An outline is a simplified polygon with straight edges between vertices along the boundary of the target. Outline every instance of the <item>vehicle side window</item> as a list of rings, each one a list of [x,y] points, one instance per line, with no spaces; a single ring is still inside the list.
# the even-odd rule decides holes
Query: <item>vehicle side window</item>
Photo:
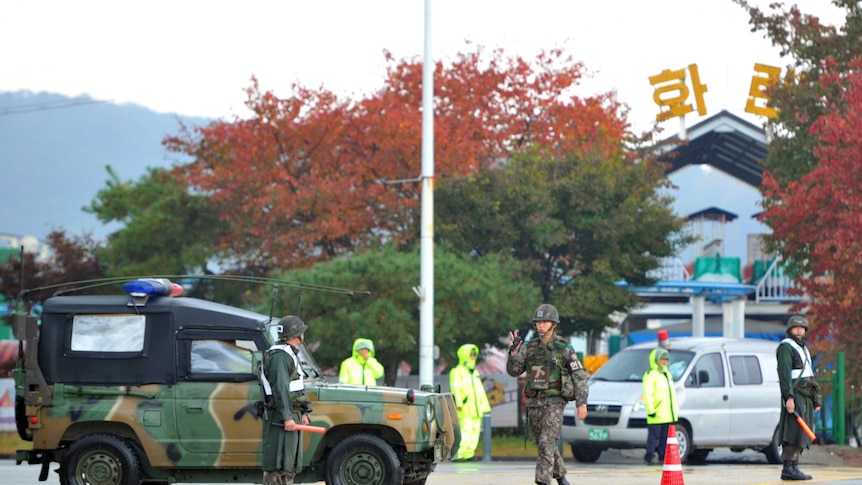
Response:
[[[762,384],[763,378],[758,359],[754,356],[730,356],[729,361],[731,369],[732,380],[734,385],[757,385]]]
[[[251,341],[213,340],[195,340],[191,342],[190,353],[191,364],[190,369],[192,373],[241,374],[252,373],[252,353],[248,350],[257,350],[255,343]]]
[[[75,315],[72,322],[71,341],[70,349],[74,352],[100,352],[104,353],[137,352],[143,351],[145,339],[146,319],[145,315]]]
[[[725,383],[723,364],[720,353],[711,353],[703,356],[698,360],[693,369],[689,379],[685,386],[689,387],[724,387]]]

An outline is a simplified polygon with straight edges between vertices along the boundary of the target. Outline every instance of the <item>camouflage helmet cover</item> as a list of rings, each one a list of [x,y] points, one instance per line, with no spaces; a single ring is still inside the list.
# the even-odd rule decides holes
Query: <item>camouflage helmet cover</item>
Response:
[[[806,331],[809,330],[809,325],[807,320],[804,316],[800,315],[792,315],[787,321],[786,325],[787,331],[795,327],[803,327]]]
[[[545,321],[550,321],[559,325],[560,321],[559,316],[557,309],[553,305],[549,304],[541,304],[536,310],[532,322]]]
[[[279,320],[276,326],[278,333],[278,338],[282,340],[296,338],[303,334],[308,328],[306,324],[297,316],[289,315]]]

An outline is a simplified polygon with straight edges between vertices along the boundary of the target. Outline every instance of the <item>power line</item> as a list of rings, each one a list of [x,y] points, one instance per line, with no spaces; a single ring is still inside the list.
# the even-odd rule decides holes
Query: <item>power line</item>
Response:
[[[71,108],[76,107],[93,104],[109,102],[108,100],[84,99],[75,99],[71,100],[49,103],[42,103],[16,106],[4,108],[0,108],[0,116],[5,116],[19,114],[23,114],[32,112]]]

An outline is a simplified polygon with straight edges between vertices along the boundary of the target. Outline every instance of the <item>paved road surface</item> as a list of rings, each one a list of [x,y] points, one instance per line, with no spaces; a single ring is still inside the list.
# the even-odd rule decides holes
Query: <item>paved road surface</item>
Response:
[[[704,465],[683,465],[682,476],[687,485],[731,484],[736,485],[771,485],[788,484],[779,479],[781,465],[767,465],[761,454],[750,451],[739,453],[715,451]],[[573,485],[628,485],[661,484],[663,471],[661,466],[648,467],[641,464],[642,451],[606,451],[596,464],[577,464],[568,456],[569,480]],[[444,463],[428,478],[427,485],[528,485],[533,483],[535,462],[526,460],[501,461],[492,462]],[[839,485],[862,484],[862,467],[844,467],[839,459],[812,452],[807,458],[804,454],[800,469],[814,476],[814,480],[805,483],[815,483],[819,485]],[[14,460],[0,460],[0,482],[4,485],[29,485],[38,484],[39,466],[15,465]],[[52,472],[46,484],[58,485],[59,481],[56,474]]]

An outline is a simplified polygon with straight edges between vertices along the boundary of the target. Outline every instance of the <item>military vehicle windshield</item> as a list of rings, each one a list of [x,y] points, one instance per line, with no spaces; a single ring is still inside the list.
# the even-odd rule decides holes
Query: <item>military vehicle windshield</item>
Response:
[[[642,349],[628,349],[618,353],[611,358],[592,376],[592,380],[598,380],[616,382],[641,382],[644,374],[649,368],[649,354],[655,349],[649,348]],[[686,351],[670,350],[670,361],[668,367],[675,381],[679,380],[694,356],[692,352]]]

